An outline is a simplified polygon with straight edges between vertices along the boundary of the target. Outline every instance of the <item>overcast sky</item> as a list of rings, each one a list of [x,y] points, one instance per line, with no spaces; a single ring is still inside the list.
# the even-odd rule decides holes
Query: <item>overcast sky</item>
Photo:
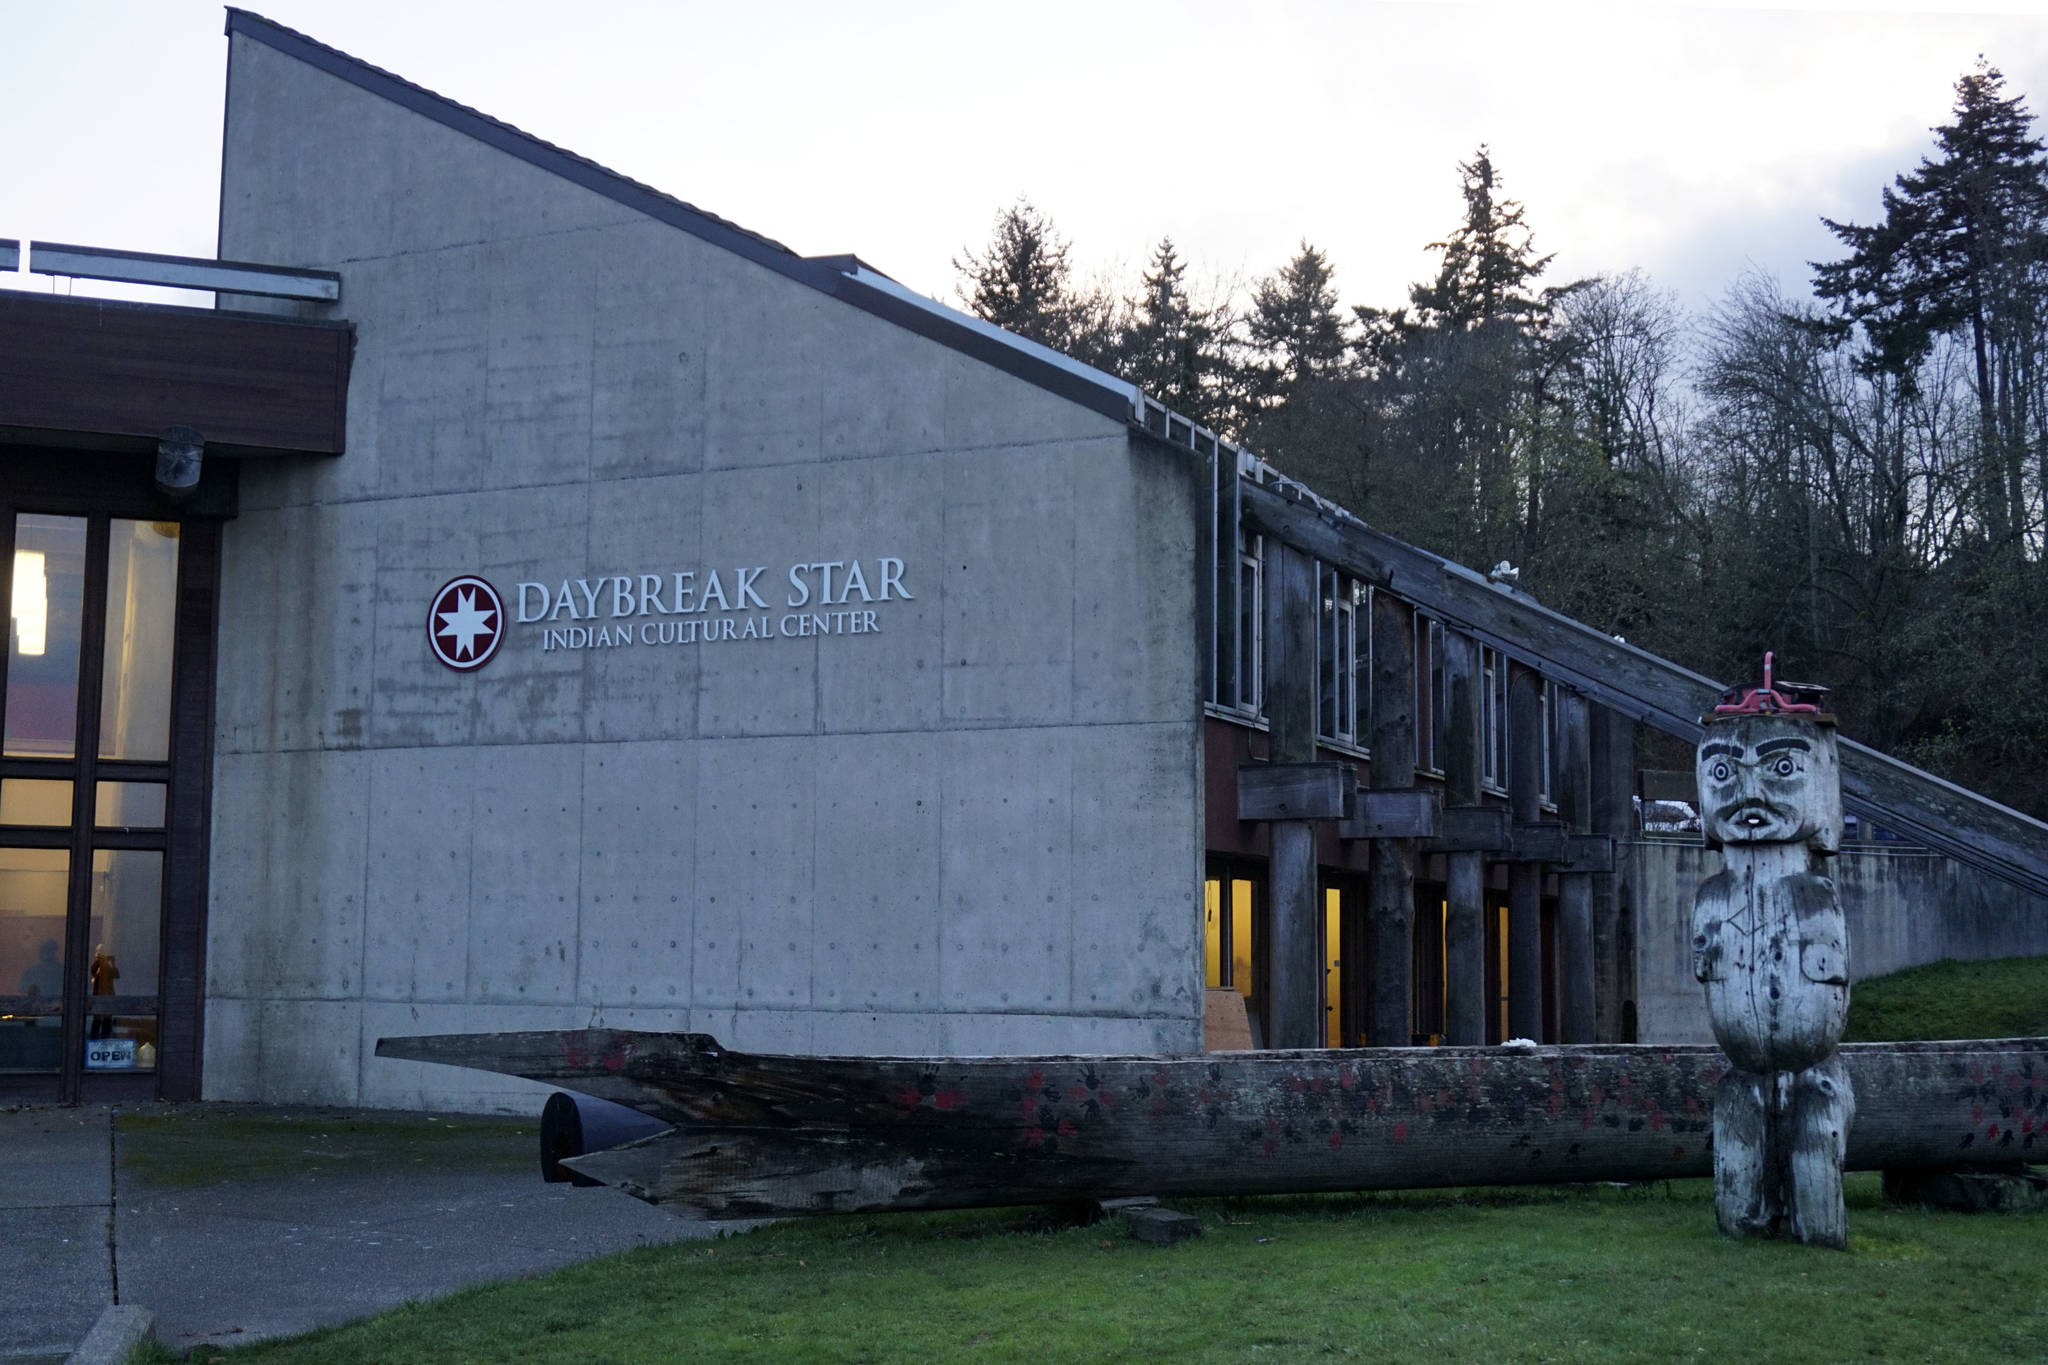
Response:
[[[1524,200],[1539,249],[1558,253],[1551,280],[1639,266],[1692,307],[1709,303],[1751,262],[1804,289],[1806,260],[1833,252],[1818,216],[1870,221],[1882,186],[1926,151],[1959,77],[1982,52],[2036,108],[2048,94],[2048,0],[1984,0],[1965,13],[1872,2],[1798,10],[1637,4],[1066,3],[1062,0],[884,5],[393,0],[256,0],[258,13],[810,254],[852,250],[917,290],[951,299],[954,255],[985,240],[997,209],[1025,194],[1072,240],[1082,268],[1130,279],[1160,236],[1170,234],[1202,273],[1251,279],[1280,265],[1305,237],[1331,256],[1345,303],[1396,304],[1431,265],[1424,248],[1458,220],[1456,163],[1488,142],[1509,195]],[[222,9],[199,0],[0,0],[0,235],[203,256],[213,253],[225,52]],[[44,279],[0,273],[3,284],[48,290]]]

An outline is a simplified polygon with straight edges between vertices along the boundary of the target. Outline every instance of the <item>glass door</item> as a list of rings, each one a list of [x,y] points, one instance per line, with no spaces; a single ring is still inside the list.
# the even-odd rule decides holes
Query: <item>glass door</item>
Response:
[[[66,1101],[78,1099],[97,1076],[150,1076],[159,1066],[175,674],[182,530],[178,522],[8,509],[3,523],[9,632],[0,714],[0,1081],[48,1076]]]

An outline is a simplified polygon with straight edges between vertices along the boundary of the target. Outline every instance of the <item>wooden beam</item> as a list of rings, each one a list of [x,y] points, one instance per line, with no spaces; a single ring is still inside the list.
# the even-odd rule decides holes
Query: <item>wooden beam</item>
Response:
[[[170,425],[191,426],[204,434],[208,454],[341,453],[345,444],[346,401],[354,338],[349,324],[0,290],[0,440],[154,452],[159,434]]]
[[[1513,660],[1508,664],[1508,785],[1516,838],[1515,859],[1509,868],[1508,963],[1509,1026],[1512,1037],[1545,1042],[1547,1013],[1543,990],[1541,886],[1543,871],[1539,861],[1555,861],[1562,857],[1562,827],[1540,823],[1542,731],[1541,678],[1531,667]],[[1536,835],[1556,834],[1555,852],[1540,860],[1530,854],[1551,851],[1535,847]]]
[[[1427,788],[1390,789],[1365,788],[1355,792],[1356,810],[1337,826],[1340,839],[1433,839],[1437,834],[1442,813],[1439,793]]]
[[[1322,1034],[1321,903],[1313,823],[1300,818],[1274,820],[1270,825],[1269,901],[1268,1046],[1286,1048],[1319,1046]],[[1267,540],[1263,555],[1265,712],[1268,719],[1271,761],[1278,765],[1313,765],[1316,745],[1316,601],[1313,566],[1307,555],[1277,539]]]
[[[1444,638],[1448,701],[1445,765],[1446,808],[1439,838],[1446,842],[1445,965],[1445,1042],[1478,1047],[1486,1042],[1486,915],[1482,850],[1506,848],[1510,839],[1509,816],[1505,808],[1480,806],[1482,779],[1480,696],[1483,683],[1478,644],[1468,632],[1446,628]],[[1486,821],[1492,828],[1476,828]]]
[[[1326,761],[1240,765],[1237,773],[1238,819],[1244,821],[1313,820],[1341,820],[1349,813],[1357,783],[1355,768],[1349,763]]]
[[[1501,806],[1447,806],[1439,812],[1437,833],[1425,845],[1425,851],[1443,853],[1509,853],[1514,846],[1509,809]]]
[[[1413,1042],[1414,845],[1408,838],[1382,837],[1374,842],[1367,881],[1366,1044],[1378,1046],[1405,1046]],[[1410,603],[1377,591],[1371,597],[1371,778],[1374,789],[1385,792],[1413,788],[1415,782],[1414,613]]]
[[[1338,519],[1271,489],[1245,481],[1241,490],[1243,516],[1257,529],[1304,546],[1328,564],[1386,587],[1484,643],[1528,662],[1601,704],[1692,744],[1700,737],[1699,719],[1726,687],[1487,582],[1484,576],[1352,521]],[[1844,807],[2035,895],[2048,896],[2048,824],[1844,738],[1840,742]]]

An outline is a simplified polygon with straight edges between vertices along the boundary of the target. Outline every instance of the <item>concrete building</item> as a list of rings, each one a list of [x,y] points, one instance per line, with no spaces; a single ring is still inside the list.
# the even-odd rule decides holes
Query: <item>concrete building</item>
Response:
[[[1616,645],[1594,666],[1585,630],[1366,528],[1117,380],[922,299],[854,257],[808,258],[258,17],[232,10],[219,243],[216,310],[0,298],[0,451],[14,603],[0,767],[0,991],[0,1084],[9,1094],[161,1094],[457,1109],[530,1107],[524,1083],[374,1058],[380,1035],[584,1027],[700,1030],[744,1050],[873,1053],[1199,1050],[1223,990],[1258,1043],[1616,1038],[1639,1032],[1637,945],[1667,946],[1669,876],[1631,854],[1629,725],[1677,718],[1706,683]],[[2013,942],[2048,937],[2040,891],[2048,829],[2004,811],[1988,847],[1954,834],[1988,803],[1931,810],[1910,777],[1873,809],[1988,872]],[[30,268],[158,281],[208,265],[30,245]],[[1259,807],[1288,772],[1326,783],[1332,805]],[[1454,837],[1446,810],[1499,811],[1487,830]],[[1413,686],[1373,688],[1376,657]]]

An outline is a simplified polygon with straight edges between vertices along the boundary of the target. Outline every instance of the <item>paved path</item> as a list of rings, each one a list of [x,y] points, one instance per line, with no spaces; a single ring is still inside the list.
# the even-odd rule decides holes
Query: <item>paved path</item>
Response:
[[[709,1225],[682,1221],[611,1190],[545,1184],[539,1177],[532,1124],[379,1113],[191,1105],[125,1108],[34,1109],[0,1112],[0,1238],[0,1365],[63,1358],[110,1301],[142,1305],[156,1314],[158,1338],[177,1351],[202,1341],[230,1344],[340,1322],[477,1283],[529,1274],[640,1245],[712,1235]]]

